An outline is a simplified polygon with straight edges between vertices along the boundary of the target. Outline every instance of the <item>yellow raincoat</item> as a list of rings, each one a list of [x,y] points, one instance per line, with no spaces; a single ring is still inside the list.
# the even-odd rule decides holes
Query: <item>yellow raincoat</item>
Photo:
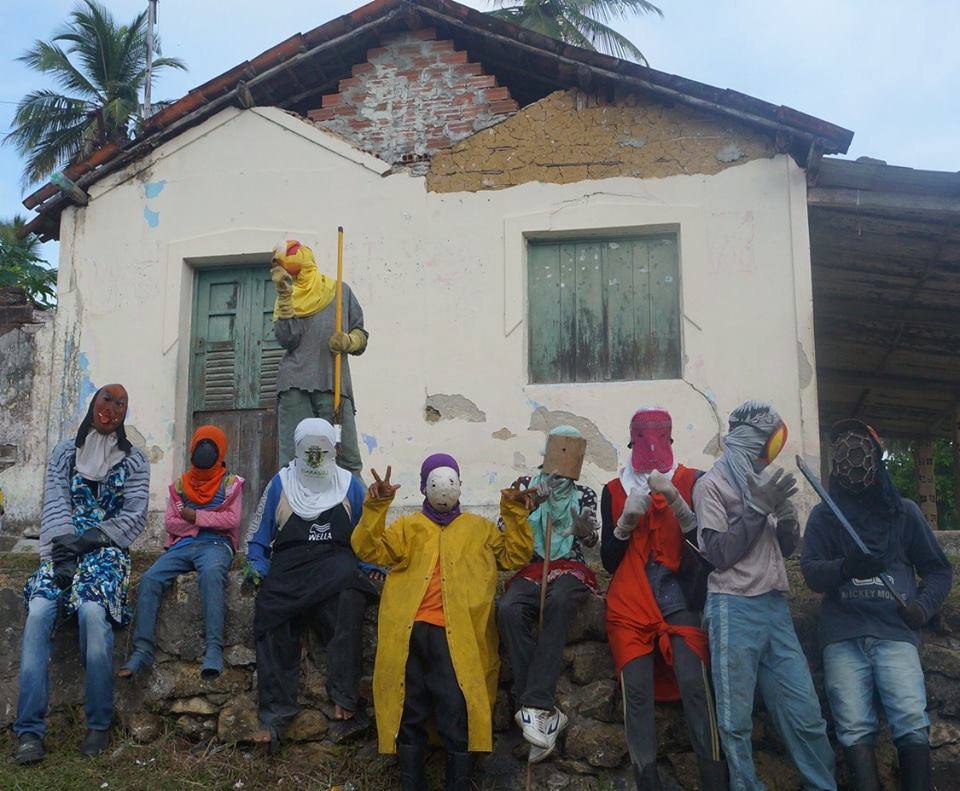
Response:
[[[373,689],[380,753],[394,753],[404,705],[404,681],[412,625],[439,557],[441,561],[441,584],[445,625],[452,661],[468,710],[469,751],[492,751],[492,714],[499,674],[498,638],[494,605],[498,567],[505,570],[522,567],[531,560],[533,540],[524,505],[502,499],[500,506],[505,528],[502,533],[494,523],[475,514],[463,513],[443,528],[421,513],[402,516],[386,528],[386,514],[393,498],[367,499],[351,540],[354,551],[364,561],[391,567],[381,596]]]

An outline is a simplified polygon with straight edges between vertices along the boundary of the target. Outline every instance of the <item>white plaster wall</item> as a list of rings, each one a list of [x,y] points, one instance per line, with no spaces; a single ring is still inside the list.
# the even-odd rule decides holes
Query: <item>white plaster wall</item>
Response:
[[[802,452],[815,465],[819,456],[804,172],[785,156],[747,163],[712,176],[678,176],[654,180],[622,178],[557,185],[533,183],[494,192],[428,194],[421,178],[384,174],[388,166],[298,119],[275,109],[227,110],[168,144],[130,171],[95,184],[88,207],[63,214],[57,348],[62,350],[49,442],[77,423],[91,388],[117,380],[130,389],[129,424],[141,435],[153,461],[152,509],[162,509],[165,485],[181,468],[188,417],[186,408],[193,268],[265,257],[282,236],[294,237],[314,247],[320,266],[334,271],[337,225],[346,227],[346,276],[363,305],[371,338],[367,353],[351,360],[366,467],[392,464],[404,505],[416,505],[418,465],[427,453],[442,450],[455,454],[464,470],[464,504],[482,507],[496,502],[497,490],[538,462],[544,434],[528,429],[537,406],[587,417],[624,457],[629,417],[640,404],[663,404],[674,414],[676,456],[688,464],[710,465],[727,412],[746,398],[769,398],[782,412],[792,432],[783,459]],[[680,235],[684,380],[564,385],[527,385],[524,233],[637,230],[674,227]],[[426,394],[462,394],[486,414],[485,422],[423,420]],[[584,479],[598,488],[615,473],[589,464]],[[516,436],[504,441],[490,436],[505,426]]]

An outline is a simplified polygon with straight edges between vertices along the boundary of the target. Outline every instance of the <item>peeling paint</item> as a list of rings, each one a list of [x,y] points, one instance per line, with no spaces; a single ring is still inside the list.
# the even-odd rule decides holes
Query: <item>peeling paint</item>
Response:
[[[514,452],[513,457],[513,468],[516,470],[523,471],[527,469],[527,465],[526,458],[524,454],[520,452]]]
[[[703,449],[703,454],[717,458],[722,454],[722,446],[720,434],[718,431],[705,446]]]
[[[362,433],[361,438],[362,442],[366,445],[368,453],[372,454],[374,450],[378,447],[378,441],[376,437],[368,434]]]
[[[799,382],[801,390],[807,388],[811,383],[813,379],[814,370],[806,354],[802,343],[798,341],[797,347],[799,378]]]
[[[506,427],[504,427],[494,432],[490,435],[494,438],[500,440],[508,440],[518,436],[515,434]]]
[[[151,199],[156,198],[163,190],[166,184],[166,180],[157,180],[159,181],[149,182],[144,185],[144,190],[146,198]]]
[[[143,212],[144,217],[147,223],[150,228],[157,228],[159,225],[159,212],[151,210],[149,207],[145,206]]]
[[[143,452],[150,464],[155,464],[161,461],[165,455],[163,449],[156,445],[149,445],[147,440],[135,425],[125,425],[125,430],[129,441]]]
[[[716,156],[717,161],[723,163],[728,163],[735,162],[743,158],[745,155],[744,151],[735,143],[733,142],[723,146],[717,151]]]
[[[540,406],[531,416],[529,430],[547,433],[552,429],[561,425],[571,425],[578,429],[587,441],[585,460],[592,463],[605,470],[613,471],[617,470],[617,449],[601,432],[593,421],[570,412],[562,411],[552,411]]]
[[[486,422],[486,414],[471,400],[460,394],[435,394],[427,396],[424,409],[424,419],[429,423],[435,423],[444,420],[463,420],[469,422]]]

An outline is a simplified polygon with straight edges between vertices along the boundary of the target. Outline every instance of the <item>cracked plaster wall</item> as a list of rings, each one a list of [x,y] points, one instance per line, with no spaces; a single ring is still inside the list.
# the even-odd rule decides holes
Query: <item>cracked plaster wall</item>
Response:
[[[719,118],[681,105],[669,107],[630,93],[611,103],[577,90],[558,91],[524,108],[518,114],[435,155],[427,175],[427,188],[439,192],[504,188],[528,182],[563,183],[620,176],[659,178],[679,174],[714,174],[732,166],[775,154],[771,138],[735,120]]]

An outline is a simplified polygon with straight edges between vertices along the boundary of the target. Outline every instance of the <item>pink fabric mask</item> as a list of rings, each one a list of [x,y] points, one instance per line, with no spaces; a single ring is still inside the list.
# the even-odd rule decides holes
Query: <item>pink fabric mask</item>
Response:
[[[632,450],[631,461],[634,470],[639,473],[648,473],[656,470],[663,473],[668,472],[673,466],[672,437],[672,418],[666,410],[658,409],[637,410],[630,422],[630,446]]]

